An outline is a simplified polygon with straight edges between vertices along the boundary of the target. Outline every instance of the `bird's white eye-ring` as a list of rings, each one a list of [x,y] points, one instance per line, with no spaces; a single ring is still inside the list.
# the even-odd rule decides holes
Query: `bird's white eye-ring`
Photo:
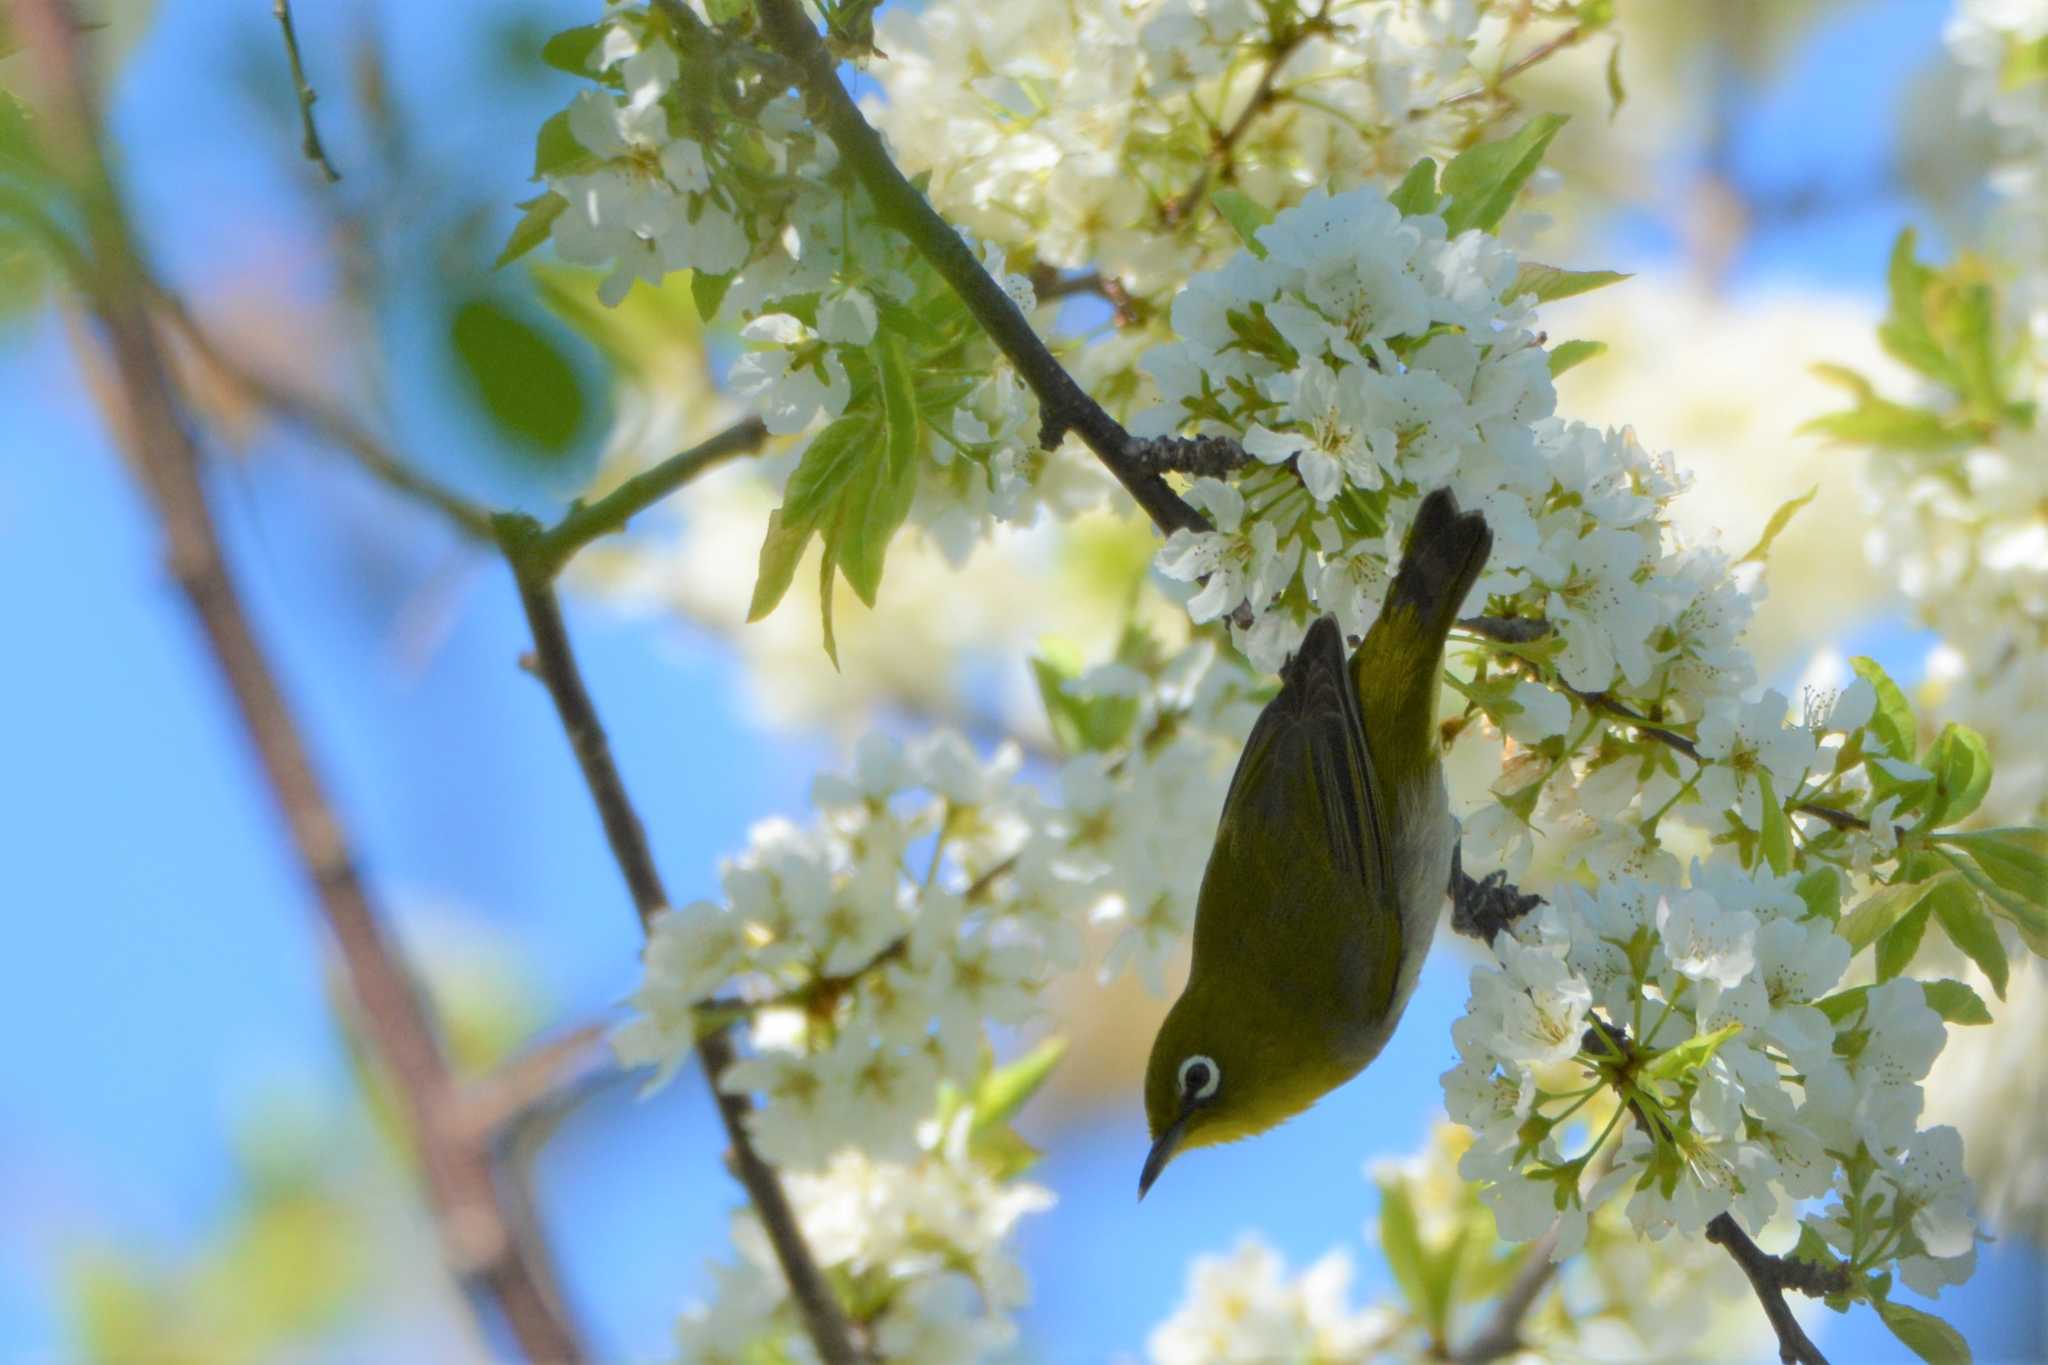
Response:
[[[1209,1057],[1198,1054],[1187,1057],[1181,1064],[1178,1073],[1179,1088],[1184,1098],[1191,1100],[1206,1100],[1214,1094],[1220,1084],[1221,1076],[1220,1067]]]

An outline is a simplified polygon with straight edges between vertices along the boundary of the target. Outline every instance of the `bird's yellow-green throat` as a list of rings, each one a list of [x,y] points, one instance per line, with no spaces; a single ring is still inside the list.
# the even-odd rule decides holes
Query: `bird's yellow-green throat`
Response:
[[[1442,782],[1434,723],[1446,636],[1491,550],[1491,533],[1478,513],[1461,514],[1447,489],[1424,498],[1382,611],[1348,661],[1335,618],[1317,620],[1283,671],[1283,687],[1253,727],[1230,787],[1200,891],[1189,980],[1156,1037],[1146,1071],[1145,1102],[1153,1144],[1140,1179],[1141,1197],[1177,1152],[1257,1134],[1298,1113],[1362,1070],[1392,1034],[1427,951],[1447,884],[1455,832]]]

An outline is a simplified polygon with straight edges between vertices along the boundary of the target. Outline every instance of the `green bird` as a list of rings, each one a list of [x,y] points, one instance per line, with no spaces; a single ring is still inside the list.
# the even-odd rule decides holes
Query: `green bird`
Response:
[[[1317,620],[1283,670],[1283,687],[1258,718],[1233,776],[1199,894],[1189,980],[1159,1029],[1146,1069],[1145,1102],[1152,1144],[1139,1181],[1141,1199],[1176,1153],[1258,1134],[1300,1112],[1373,1061],[1393,1032],[1420,973],[1447,889],[1457,833],[1443,781],[1434,722],[1447,632],[1490,553],[1492,536],[1482,515],[1461,512],[1448,489],[1423,499],[1384,606],[1349,662],[1335,617]]]

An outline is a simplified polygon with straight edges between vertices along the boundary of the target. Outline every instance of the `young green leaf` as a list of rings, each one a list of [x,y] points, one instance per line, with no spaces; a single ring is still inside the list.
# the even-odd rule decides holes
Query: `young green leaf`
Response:
[[[1769,772],[1758,769],[1762,825],[1760,833],[1761,851],[1772,872],[1780,876],[1787,875],[1791,865],[1791,838],[1790,823],[1783,806],[1776,793]]]
[[[449,343],[466,385],[500,433],[542,458],[553,459],[568,455],[584,425],[590,401],[584,379],[552,331],[542,329],[506,303],[487,295],[457,303],[449,319]]]
[[[1987,1025],[1993,1022],[1993,1017],[1984,1002],[1968,984],[1951,979],[1942,979],[1921,982],[1927,1005],[1948,1022],[1963,1025]]]
[[[1968,1365],[1972,1358],[1967,1342],[1956,1329],[1940,1318],[1904,1304],[1886,1299],[1874,1303],[1881,1318],[1897,1339],[1929,1365]]]
[[[1064,1039],[1051,1036],[1015,1060],[991,1069],[976,1088],[973,1104],[974,1128],[1008,1123],[1044,1084],[1065,1055],[1067,1044]]]
[[[1641,1074],[1650,1079],[1672,1079],[1705,1064],[1722,1044],[1742,1031],[1741,1023],[1731,1023],[1711,1033],[1696,1036],[1657,1055],[1642,1070]]]
[[[1910,761],[1916,749],[1916,727],[1911,708],[1904,693],[1875,660],[1858,655],[1848,662],[1858,677],[1871,684],[1877,695],[1876,707],[1869,728],[1894,758]]]
[[[2009,977],[2009,964],[2005,947],[1989,914],[1984,909],[1980,898],[1965,881],[1954,879],[1945,882],[1928,897],[1935,918],[1952,943],[1983,971],[2000,999],[2004,998]]]
[[[551,191],[519,204],[524,212],[493,265],[494,269],[500,268],[525,255],[547,240],[554,221],[567,206],[567,201],[560,195]]]
[[[1931,894],[1922,898],[1903,916],[1877,939],[1875,957],[1877,978],[1881,983],[1901,975],[1917,953],[1931,915]]]
[[[746,620],[750,623],[758,621],[770,614],[783,598],[792,582],[801,557],[815,529],[809,522],[791,522],[786,520],[786,508],[779,507],[771,513],[760,553],[756,581]]]
[[[835,541],[842,573],[864,604],[873,607],[880,584],[888,544],[908,514],[915,493],[920,447],[921,425],[909,372],[895,341],[885,332],[869,347],[882,397],[884,438],[849,486]]]
[[[1506,298],[1516,298],[1532,293],[1540,303],[1581,295],[1630,278],[1628,273],[1603,270],[1579,272],[1534,262],[1523,262],[1514,282],[1505,293]]]
[[[1823,917],[1831,921],[1839,921],[1841,914],[1841,877],[1835,868],[1824,864],[1813,869],[1800,878],[1795,889],[1805,906],[1807,915]]]
[[[2048,956],[2048,904],[2009,889],[1989,877],[1974,860],[1950,849],[1941,849],[1943,858],[1982,894],[1986,905],[2016,925],[2025,943],[2038,955]]]
[[[587,24],[561,31],[548,38],[542,46],[540,55],[544,63],[571,75],[588,78],[594,75],[596,57],[610,28],[609,24]]]
[[[1248,250],[1256,257],[1263,259],[1267,254],[1264,246],[1257,238],[1257,229],[1273,221],[1274,213],[1237,189],[1224,188],[1211,192],[1211,203],[1232,228]]]
[[[1395,1179],[1380,1182],[1379,1232],[1381,1247],[1391,1273],[1402,1294],[1417,1317],[1427,1321],[1427,1306],[1431,1298],[1425,1276],[1425,1254],[1420,1235],[1419,1222],[1405,1182]]]
[[[1966,832],[1946,832],[1939,836],[1941,842],[1966,850],[1975,862],[1996,885],[2027,901],[2037,904],[2048,904],[2048,829],[2028,827],[2010,827]]]
[[[1553,378],[1557,377],[1580,364],[1605,352],[1609,348],[1605,342],[1590,340],[1571,340],[1557,344],[1549,349],[1548,367]]]
[[[1908,913],[1932,888],[1932,883],[1900,883],[1879,888],[1841,919],[1838,931],[1855,952],[1859,952],[1877,939]]]
[[[1930,825],[1954,824],[1976,809],[1988,789],[1993,773],[1992,762],[1987,745],[1979,733],[1966,726],[1950,722],[1937,739],[1923,765],[1935,774],[1937,795],[1928,821]]]
[[[1788,500],[1773,512],[1755,545],[1735,563],[1764,563],[1774,541],[1786,528],[1797,513],[1817,496],[1819,488],[1818,483],[1804,495]]]
[[[1425,215],[1436,212],[1441,197],[1437,187],[1438,166],[1432,158],[1424,157],[1407,172],[1389,197],[1390,203],[1406,216]]]
[[[1492,231],[1508,213],[1523,186],[1538,167],[1547,148],[1567,120],[1564,115],[1540,115],[1503,140],[1477,145],[1456,156],[1443,170],[1442,185],[1450,200],[1443,211],[1447,232],[1453,236],[1469,229]]]

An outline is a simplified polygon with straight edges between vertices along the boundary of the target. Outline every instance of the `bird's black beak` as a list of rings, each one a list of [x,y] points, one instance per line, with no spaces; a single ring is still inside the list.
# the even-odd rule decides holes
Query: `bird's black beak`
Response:
[[[1190,1109],[1183,1109],[1180,1115],[1153,1143],[1141,1173],[1138,1196],[1141,1201],[1173,1157],[1184,1133],[1191,1113]]]

